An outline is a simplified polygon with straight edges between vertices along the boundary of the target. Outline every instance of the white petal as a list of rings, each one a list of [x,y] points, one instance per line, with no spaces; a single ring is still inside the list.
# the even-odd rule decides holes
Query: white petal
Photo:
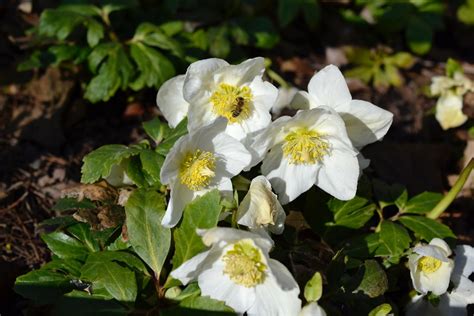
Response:
[[[170,200],[166,211],[161,223],[165,227],[174,227],[178,223],[181,218],[184,208],[187,204],[193,200],[195,193],[184,186],[180,183],[175,183],[171,188]]]
[[[218,164],[222,164],[222,167],[225,172],[225,176],[232,177],[236,175],[242,171],[246,167],[251,163],[252,157],[250,153],[241,142],[230,136],[226,134],[222,133],[212,138],[212,143],[214,147],[214,151],[219,158]]]
[[[305,91],[298,91],[294,96],[290,104],[290,108],[298,110],[306,110],[315,108],[321,105],[317,103],[317,102],[312,95]]]
[[[299,291],[298,287],[289,290],[285,290],[280,287],[273,275],[268,275],[263,283],[259,285],[255,288],[256,294],[256,300],[252,307],[247,311],[247,315],[254,316],[297,316],[301,308],[301,301],[298,297]]]
[[[274,85],[267,81],[263,81],[261,77],[255,77],[249,86],[252,91],[253,96],[252,100],[255,107],[268,112],[276,102],[278,95],[278,89]]]
[[[209,98],[206,93],[202,97],[198,98],[195,102],[190,105],[188,112],[188,123],[187,128],[190,133],[197,131],[200,128],[207,125],[212,124],[218,117],[212,110],[212,106],[209,102]]]
[[[211,250],[207,250],[193,257],[182,264],[176,269],[170,273],[172,277],[181,281],[185,285],[196,278],[204,268],[202,265],[205,260],[208,256]]]
[[[315,184],[323,190],[340,200],[351,200],[356,194],[359,175],[360,170],[356,152],[355,152],[345,144],[336,138],[327,138],[332,147],[330,153],[323,158],[318,176]]]
[[[362,175],[362,170],[366,169],[370,164],[370,159],[365,158],[360,152],[357,156],[358,161],[359,163],[359,167],[361,172],[360,175]]]
[[[183,88],[185,77],[185,75],[179,75],[168,80],[161,86],[157,94],[156,102],[160,110],[165,118],[168,122],[170,126],[174,128],[187,115],[189,104],[184,98],[183,93]]]
[[[440,248],[445,252],[446,256],[450,256],[452,253],[451,249],[447,243],[442,239],[438,238],[434,238],[430,241],[429,245],[436,246]]]
[[[447,262],[448,260],[446,251],[445,250],[437,246],[433,245],[425,245],[423,246],[418,246],[413,249],[414,252],[420,255],[425,256],[432,257],[437,259],[443,262]]]
[[[210,246],[216,243],[223,241],[228,243],[232,243],[242,239],[251,239],[261,248],[264,253],[268,253],[273,246],[273,242],[271,239],[265,238],[261,236],[254,233],[236,229],[232,228],[218,227],[205,230],[199,230],[198,234],[202,236],[202,241],[206,246]]]
[[[352,98],[343,75],[337,67],[333,65],[328,65],[313,76],[308,85],[308,93],[313,96],[318,105],[324,105],[336,109],[340,106],[344,106],[350,102]]]
[[[468,277],[474,272],[474,248],[468,245],[458,245],[455,249],[455,267],[453,271],[453,275],[452,280],[454,284],[457,284],[455,277],[459,276],[463,276]]]
[[[300,311],[299,316],[325,316],[327,315],[323,308],[320,306],[315,302],[311,302],[302,308],[301,313]]]
[[[177,140],[167,155],[160,171],[160,179],[162,184],[169,184],[176,181],[178,176],[179,172],[180,165],[186,153],[184,152],[190,147],[191,135],[187,135],[183,136]]]
[[[258,57],[251,59],[249,59],[237,65],[230,65],[226,67],[221,69],[216,75],[218,82],[224,82],[231,85],[238,86],[249,84],[258,76],[261,77],[265,71],[264,60],[262,57]]]
[[[219,261],[216,261],[211,268],[200,273],[198,277],[198,283],[203,296],[210,296],[211,298],[223,301],[230,307],[234,309],[238,313],[243,313],[253,305],[255,301],[255,292],[254,288],[248,288],[236,284],[229,279],[223,272],[223,263]]]
[[[252,180],[249,190],[239,206],[236,215],[238,224],[246,226],[250,228],[268,227],[268,229],[277,234],[281,234],[283,232],[286,215],[278,200],[276,195],[271,190],[271,186],[268,180],[263,176],[258,176]]]
[[[355,147],[359,148],[381,139],[386,134],[392,123],[393,118],[393,114],[368,102],[360,100],[352,100],[349,105],[342,110],[337,110],[346,124],[347,133]]]
[[[442,262],[438,270],[432,273],[425,273],[420,271],[420,283],[424,292],[430,291],[436,295],[442,295],[447,291],[449,284],[451,273],[454,265],[453,260],[449,259],[449,262]]]
[[[297,88],[290,86],[292,87],[280,87],[278,90],[278,96],[274,104],[271,109],[271,112],[275,115],[279,115],[284,108],[290,108],[290,105],[295,96],[299,91]]]
[[[449,93],[443,95],[438,99],[436,107],[436,114],[435,116],[438,121],[443,129],[446,130],[450,128],[454,128],[460,126],[466,122],[468,117],[462,112],[462,102],[463,100],[461,95],[457,95],[453,93]]]
[[[268,153],[262,164],[262,174],[265,175],[272,185],[273,188],[277,194],[282,205],[287,204],[295,199],[300,195],[310,189],[316,181],[319,168],[319,164],[292,164],[283,156],[283,152],[281,146],[277,145]]]
[[[286,266],[285,266],[280,262],[276,260],[272,259],[269,259],[268,261],[269,269],[270,267],[272,273],[280,287],[284,290],[298,290],[298,294],[299,292],[299,288],[297,283],[292,275]]]
[[[229,65],[226,61],[221,59],[215,58],[209,58],[192,63],[188,68],[186,73],[186,77],[184,82],[183,91],[184,98],[187,102],[192,103],[200,96],[202,96],[203,91],[210,90],[214,83],[213,78],[215,72],[220,69]]]

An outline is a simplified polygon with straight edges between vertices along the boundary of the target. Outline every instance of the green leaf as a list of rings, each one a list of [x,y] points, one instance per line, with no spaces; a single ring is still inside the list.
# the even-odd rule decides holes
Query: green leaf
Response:
[[[355,291],[362,291],[371,298],[374,298],[384,294],[388,289],[388,281],[387,276],[385,272],[381,266],[374,260],[366,260],[364,263],[362,280],[358,287]]]
[[[448,58],[445,71],[447,76],[453,78],[455,73],[462,73],[464,72],[462,67],[460,63],[457,61],[451,58]]]
[[[391,205],[395,205],[400,208],[403,208],[406,203],[408,195],[407,194],[406,188],[399,184],[394,184],[390,185],[383,182],[375,179],[373,182],[374,193],[376,198],[378,201],[381,208],[384,208]]]
[[[302,0],[302,4],[301,7],[306,24],[308,25],[311,30],[315,30],[317,27],[320,21],[321,17],[321,9],[318,0]]]
[[[101,24],[94,20],[90,20],[86,22],[86,25],[88,29],[87,34],[87,41],[90,47],[95,47],[104,36],[104,28]]]
[[[19,72],[27,71],[39,68],[42,66],[42,60],[41,62],[42,52],[39,50],[34,50],[33,53],[24,60],[18,64],[17,69],[18,73]]]
[[[376,250],[380,245],[379,233],[371,233],[373,234],[368,234],[351,238],[344,244],[345,253],[349,256],[357,258],[367,258],[373,256]]]
[[[89,225],[85,223],[78,223],[73,225],[72,225],[67,228],[67,231],[76,238],[83,242],[83,244],[87,247],[90,252],[95,252],[101,250],[97,241],[93,236],[91,232],[91,229]]]
[[[216,226],[218,221],[221,210],[220,201],[220,193],[216,190],[214,190],[196,199],[187,205],[183,214],[183,220],[174,232],[175,248],[175,252],[172,260],[174,270],[182,264],[182,263],[196,255],[207,247],[201,242],[201,237],[196,234],[196,229],[208,229]]]
[[[384,220],[381,225],[380,236],[381,241],[386,247],[391,256],[396,256],[400,255],[409,247],[411,239],[408,233],[405,228],[393,222],[388,220]]]
[[[393,65],[389,64],[385,64],[385,75],[389,82],[389,84],[395,86],[393,87],[398,87],[402,85],[403,83],[403,78],[400,73],[398,69]]]
[[[16,292],[24,297],[34,300],[36,304],[43,304],[52,303],[61,295],[70,291],[74,288],[70,282],[71,278],[63,274],[47,269],[41,269],[37,270],[34,270],[17,278],[15,283],[14,290]]]
[[[444,196],[444,195],[440,193],[430,192],[424,192],[412,198],[407,202],[405,207],[401,210],[403,214],[404,213],[408,213],[423,214],[428,212],[432,210],[439,202]]]
[[[335,199],[330,200],[328,204],[329,208],[334,214],[334,221],[335,225],[344,227],[357,229],[363,227],[368,220],[373,216],[375,209],[375,205],[371,204],[367,205],[368,200],[364,198],[357,196],[351,200],[347,201],[343,201]]]
[[[114,42],[97,45],[88,57],[89,66],[92,72],[95,73],[99,67],[98,73],[90,82],[87,86],[84,97],[93,103],[100,101],[108,101],[116,92],[120,88],[124,89],[128,86],[131,79],[134,74],[134,68],[129,59],[122,45]]]
[[[370,311],[368,316],[385,316],[389,314],[392,309],[391,305],[386,303],[385,303],[378,306]]]
[[[283,27],[287,26],[288,24],[294,20],[300,8],[300,1],[288,0],[279,0],[278,3],[277,14],[279,22],[279,24]]]
[[[82,174],[81,181],[83,183],[93,183],[102,178],[109,176],[113,165],[118,164],[124,159],[140,153],[140,150],[136,148],[132,148],[122,145],[105,145],[91,152],[83,158],[83,165],[81,169]]]
[[[408,43],[411,50],[417,54],[422,55],[427,53],[430,51],[433,34],[432,27],[423,20],[415,16],[412,16],[409,21],[407,26],[405,35]]]
[[[129,241],[136,253],[151,267],[154,272],[156,277],[159,277],[162,268],[170,248],[171,238],[171,230],[162,226],[161,221],[165,211],[165,202],[163,196],[153,191],[138,189],[133,192],[130,196],[125,207],[126,213],[126,223],[128,231]]]
[[[173,52],[176,56],[180,57],[184,57],[184,53],[183,49],[180,44],[169,35],[163,31],[163,27],[161,25],[160,27],[150,23],[145,22],[138,26],[134,36],[134,41],[141,42],[146,45],[160,48],[164,50],[169,50]]]
[[[107,299],[97,293],[90,294],[84,291],[73,290],[72,292],[68,293],[54,302],[54,306],[49,311],[51,315],[57,315],[80,316],[87,315],[108,316],[129,315],[129,311],[120,303],[112,299]]]
[[[392,64],[398,67],[407,69],[412,67],[415,61],[415,58],[410,54],[406,52],[400,52],[393,55],[394,56],[389,56],[385,58],[385,62],[388,63]]]
[[[449,227],[432,219],[421,216],[402,216],[398,219],[402,224],[412,231],[418,236],[423,239],[429,242],[434,238],[439,238],[443,239],[448,238],[456,238],[455,234],[451,230]]]
[[[270,49],[274,47],[278,43],[280,39],[279,35],[272,22],[268,17],[263,17],[259,16],[261,17],[256,17],[245,19],[241,25],[245,29],[247,33],[251,34],[251,41],[254,46],[258,48],[266,49]]]
[[[96,253],[89,256],[82,269],[81,279],[89,281],[93,283],[93,290],[96,288],[104,288],[113,297],[119,301],[124,302],[134,302],[137,295],[137,285],[135,273],[128,268],[120,265],[103,257],[100,253]]]
[[[47,50],[53,54],[55,58],[54,65],[59,65],[61,62],[70,60],[75,64],[79,64],[86,60],[88,55],[90,52],[90,48],[77,46],[78,45],[68,45],[60,45],[52,46]]]
[[[217,312],[229,312],[230,314],[234,310],[224,304],[226,303],[221,301],[215,300],[207,296],[192,296],[182,300],[179,305],[186,308],[197,310],[205,310],[206,312],[210,311]]]
[[[322,279],[322,275],[318,272],[316,272],[313,276],[307,283],[304,290],[304,296],[308,303],[309,302],[316,302],[321,298],[323,290]]]
[[[134,156],[125,160],[122,165],[124,167],[126,175],[131,179],[134,184],[140,188],[147,187],[149,186],[146,175],[145,175],[141,161],[139,157],[138,156]]]
[[[458,8],[457,15],[458,19],[464,23],[470,25],[474,24],[474,0],[467,0],[465,3]]]
[[[83,200],[79,201],[75,198],[60,198],[53,207],[52,209],[55,211],[63,211],[81,209],[94,209],[96,208],[95,204],[91,201],[85,198]]]
[[[60,258],[69,259],[83,259],[87,256],[88,252],[87,248],[78,240],[67,235],[61,232],[55,232],[41,236],[42,240],[46,243],[48,247],[54,254]]]
[[[170,129],[166,123],[161,122],[159,118],[157,117],[152,120],[145,122],[142,124],[145,131],[156,143],[160,143],[170,132]]]
[[[187,128],[187,118],[184,118],[175,128],[171,130],[164,141],[163,141],[157,146],[156,151],[160,154],[164,156],[166,156],[171,148],[173,147],[175,143],[180,137],[185,135],[188,133]]]
[[[140,158],[142,167],[143,167],[143,171],[147,174],[152,181],[152,184],[160,184],[160,172],[165,158],[163,156],[152,150],[143,150],[140,154]]]
[[[130,47],[131,56],[136,63],[140,72],[139,76],[129,85],[134,90],[139,90],[145,87],[154,87],[158,88],[163,82],[175,75],[175,70],[173,64],[165,56],[155,49],[140,43],[132,43]]]
[[[207,36],[209,45],[209,50],[211,55],[216,57],[223,58],[227,57],[230,52],[231,48],[231,44],[228,38],[228,29],[226,25],[221,25],[223,26],[209,28],[207,32]]]
[[[65,274],[70,277],[79,278],[81,273],[80,270],[83,264],[81,261],[74,259],[66,259],[54,258],[53,260],[45,264],[40,268],[43,270],[50,270],[56,272]]]

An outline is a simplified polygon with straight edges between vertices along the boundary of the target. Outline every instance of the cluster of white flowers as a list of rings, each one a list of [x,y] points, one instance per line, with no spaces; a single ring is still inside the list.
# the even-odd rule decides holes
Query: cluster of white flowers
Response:
[[[287,204],[315,185],[339,199],[348,200],[355,196],[360,172],[366,165],[358,150],[368,144],[381,139],[387,132],[392,122],[392,114],[366,101],[353,100],[343,76],[337,67],[330,65],[315,74],[309,83],[308,91],[280,91],[269,82],[263,80],[264,58],[258,57],[230,66],[226,61],[214,58],[199,61],[190,65],[186,73],[168,80],[157,93],[157,104],[170,126],[174,127],[187,116],[188,134],[178,140],[167,156],[161,170],[161,182],[171,188],[171,197],[161,225],[172,227],[179,222],[186,204],[204,193],[216,188],[224,195],[231,196],[233,191],[231,179],[242,171],[247,171],[261,162],[261,175],[252,180],[249,191],[240,204],[236,214],[237,224],[249,227],[250,232],[229,228],[218,228],[199,232],[209,249],[186,262],[170,274],[185,284],[196,279],[203,294],[223,301],[237,312],[252,315],[297,315],[301,310],[301,302],[298,297],[300,291],[290,272],[280,263],[270,258],[268,254],[273,244],[269,232],[276,234],[282,233],[286,216],[281,204]],[[283,116],[272,122],[270,111],[277,112],[284,106],[299,110],[293,117]],[[308,306],[303,314],[321,307]]]
[[[474,271],[474,248],[466,245],[457,246],[455,250],[455,256],[454,260],[449,258],[452,253],[448,245],[442,240],[434,237],[428,245],[418,245],[413,250],[413,254],[409,256],[409,264],[410,272],[414,288],[420,294],[413,297],[411,302],[407,307],[407,315],[421,315],[458,316],[467,315],[466,305],[470,304],[474,304],[474,283],[469,278]],[[439,301],[438,306],[433,306],[427,299],[428,292],[439,296]],[[453,286],[451,290],[447,291],[451,282]]]
[[[462,112],[463,104],[463,97],[466,92],[474,92],[474,83],[461,72],[456,72],[452,77],[442,76],[436,76],[432,78],[432,82],[430,88],[431,95],[439,97],[436,106],[436,118],[444,130],[460,126],[466,122],[467,116]]]

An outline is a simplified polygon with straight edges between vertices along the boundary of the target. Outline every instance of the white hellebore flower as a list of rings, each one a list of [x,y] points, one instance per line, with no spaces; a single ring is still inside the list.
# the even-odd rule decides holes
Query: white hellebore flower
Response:
[[[463,97],[453,92],[448,92],[440,96],[437,102],[436,107],[436,114],[435,116],[438,121],[443,129],[446,130],[450,128],[454,128],[460,126],[466,122],[468,118],[462,111],[463,103]]]
[[[195,198],[215,188],[226,194],[232,194],[232,184],[230,178],[240,173],[244,167],[248,165],[251,160],[251,155],[240,142],[224,133],[226,122],[223,118],[213,123],[185,136],[181,137],[174,145],[166,157],[160,173],[162,183],[170,185],[171,189],[170,200],[161,225],[172,227],[177,224],[181,217],[185,205]]]
[[[474,86],[473,82],[462,73],[457,71],[453,76],[453,78],[446,76],[435,76],[432,78],[432,82],[430,86],[430,91],[433,96],[440,96],[445,94],[449,92],[453,92],[458,95],[462,95],[469,91],[474,91]]]
[[[453,260],[448,258],[452,252],[446,242],[438,238],[433,238],[429,244],[416,246],[413,250],[414,254],[410,255],[408,264],[413,285],[416,291],[424,295],[430,292],[436,295],[441,295],[445,293],[449,285],[449,283],[454,264]]]
[[[198,61],[190,65],[187,71],[183,87],[184,99],[190,104],[188,115],[188,130],[192,132],[202,126],[208,124],[219,117],[224,117],[229,121],[225,132],[239,140],[245,139],[248,134],[265,128],[271,122],[270,110],[279,94],[277,88],[270,83],[261,80],[265,69],[263,57],[258,57],[244,61],[238,65],[230,65],[222,59],[212,58]]]
[[[156,101],[159,108],[165,118],[170,126],[170,127],[175,128],[187,115],[189,106],[188,102],[184,99],[183,92],[183,88],[185,77],[185,75],[178,75],[166,81],[160,88],[157,94]]]
[[[437,306],[433,306],[423,295],[418,295],[414,297],[407,307],[407,316],[417,316],[421,315],[440,316],[467,316],[467,305],[474,304],[474,283],[468,278],[474,271],[474,248],[467,245],[461,245],[456,247],[455,252],[455,258],[454,269],[451,276],[451,281],[454,285],[452,291],[439,297],[439,302]]]
[[[258,231],[262,229],[266,230],[267,228],[271,233],[280,234],[283,232],[286,215],[276,196],[272,191],[269,181],[263,176],[258,176],[252,180],[249,190],[239,206],[237,212],[237,223],[249,227],[251,231]]]
[[[310,303],[303,307],[300,312],[299,315],[300,316],[325,316],[327,315],[324,309],[315,302],[310,302]]]
[[[197,255],[185,262],[175,270],[171,272],[171,276],[179,280],[184,284],[197,280],[203,296],[209,296],[214,299],[223,301],[240,314],[264,316],[288,316],[297,315],[301,308],[301,302],[298,296],[300,291],[296,282],[286,267],[279,262],[270,258],[268,254],[273,244],[271,240],[260,235],[231,228],[223,228],[217,227],[209,230],[197,231],[201,235],[205,245],[212,248]]]
[[[361,100],[353,100],[343,75],[337,67],[333,65],[328,65],[313,76],[308,85],[308,92],[300,91],[295,97],[292,102],[292,107],[298,109],[309,109],[316,108],[320,106],[326,106],[331,108],[340,114],[346,125],[347,133],[353,144],[357,148],[361,148],[366,145],[381,139],[387,132],[392,123],[393,118],[393,114],[369,102]]]
[[[314,109],[300,111],[293,117],[283,116],[273,122],[255,141],[252,147],[261,157],[269,150],[262,164],[262,174],[268,178],[278,196],[281,204],[287,204],[315,185],[337,198],[343,200],[348,200],[354,198],[356,192],[359,173],[359,166],[357,158],[358,153],[353,147],[348,137],[344,123],[340,116],[328,107],[319,107]],[[259,161],[253,161],[253,165]]]

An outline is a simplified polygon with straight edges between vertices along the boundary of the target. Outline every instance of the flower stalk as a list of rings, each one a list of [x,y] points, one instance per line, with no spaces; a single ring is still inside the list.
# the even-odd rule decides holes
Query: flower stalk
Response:
[[[437,219],[447,208],[453,201],[457,196],[462,189],[464,185],[469,177],[474,167],[474,158],[471,158],[469,164],[463,169],[456,182],[445,197],[427,214],[427,217],[431,219]]]

